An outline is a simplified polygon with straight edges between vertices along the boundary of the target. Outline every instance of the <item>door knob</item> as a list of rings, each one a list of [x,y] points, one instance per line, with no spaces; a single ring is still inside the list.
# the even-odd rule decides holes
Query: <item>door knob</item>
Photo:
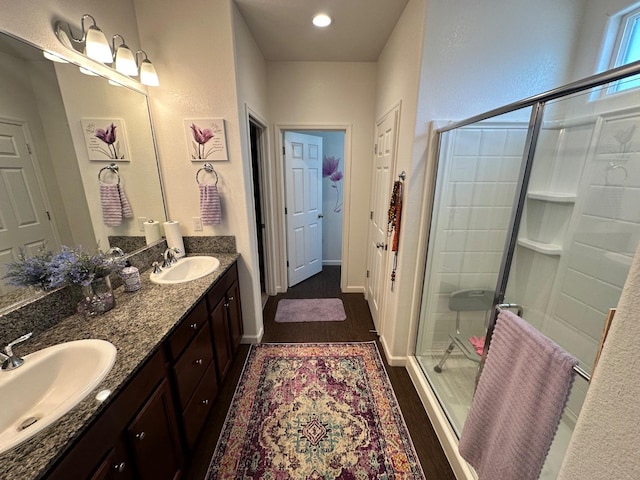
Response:
[[[323,214],[318,214],[318,218],[323,218],[324,217]]]

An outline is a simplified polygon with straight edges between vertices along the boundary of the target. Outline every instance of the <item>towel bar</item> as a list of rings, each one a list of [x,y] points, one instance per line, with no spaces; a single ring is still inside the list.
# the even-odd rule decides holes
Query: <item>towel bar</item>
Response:
[[[502,312],[504,308],[505,309],[512,308],[517,309],[518,316],[522,317],[523,311],[523,307],[519,305],[515,304],[500,304],[495,307],[498,313]],[[588,382],[590,382],[591,378],[590,374],[577,364],[573,369],[576,373],[579,376]]]

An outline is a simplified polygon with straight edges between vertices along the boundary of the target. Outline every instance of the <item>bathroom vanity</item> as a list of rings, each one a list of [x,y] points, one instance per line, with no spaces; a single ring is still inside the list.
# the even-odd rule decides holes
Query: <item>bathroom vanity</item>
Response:
[[[214,273],[203,278],[176,285],[158,285],[150,282],[148,271],[142,274],[143,285],[141,291],[130,293],[116,289],[116,308],[97,318],[87,320],[78,315],[72,315],[38,336],[20,351],[24,355],[56,343],[84,338],[101,338],[114,344],[118,351],[114,367],[98,387],[64,417],[23,444],[0,456],[0,479],[151,479],[156,480],[180,478],[189,454],[194,450],[208,414],[214,408],[219,387],[224,381],[241,339],[243,330],[237,268],[237,254],[219,254],[220,266]],[[97,400],[96,393],[110,390],[104,401]]]

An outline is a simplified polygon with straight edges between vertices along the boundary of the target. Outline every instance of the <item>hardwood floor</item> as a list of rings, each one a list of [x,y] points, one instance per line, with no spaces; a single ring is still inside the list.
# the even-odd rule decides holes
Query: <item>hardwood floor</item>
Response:
[[[288,343],[317,342],[373,341],[377,338],[367,303],[362,294],[344,294],[340,292],[340,267],[324,267],[323,272],[289,289],[287,293],[269,298],[264,309],[264,325],[265,331],[263,342],[284,342]],[[388,366],[385,360],[385,366],[407,425],[427,480],[456,480],[430,422],[405,368]],[[204,478],[236,386],[249,350],[249,345],[241,345],[237,356],[202,435],[199,449],[192,455],[191,464],[184,477],[188,480],[200,480]],[[342,298],[347,318],[344,322],[284,323],[275,323],[274,319],[278,301],[282,298]],[[384,358],[380,344],[378,343],[379,350]]]

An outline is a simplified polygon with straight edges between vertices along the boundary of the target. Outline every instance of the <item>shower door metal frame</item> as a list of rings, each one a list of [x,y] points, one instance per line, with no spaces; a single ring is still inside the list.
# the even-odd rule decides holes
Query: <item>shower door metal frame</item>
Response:
[[[443,133],[524,108],[532,107],[522,163],[516,188],[517,192],[507,232],[508,232],[500,268],[495,292],[494,307],[491,312],[485,336],[485,343],[476,381],[476,384],[482,370],[494,330],[498,312],[498,305],[503,303],[514,253],[517,245],[517,237],[523,213],[537,142],[542,125],[542,121],[545,107],[548,102],[581,92],[640,73],[640,60],[633,63],[612,69],[563,86],[489,111],[448,125],[436,130],[438,137],[437,157],[439,162],[440,147]],[[575,367],[576,373],[586,380],[590,381],[590,374],[580,367]]]

